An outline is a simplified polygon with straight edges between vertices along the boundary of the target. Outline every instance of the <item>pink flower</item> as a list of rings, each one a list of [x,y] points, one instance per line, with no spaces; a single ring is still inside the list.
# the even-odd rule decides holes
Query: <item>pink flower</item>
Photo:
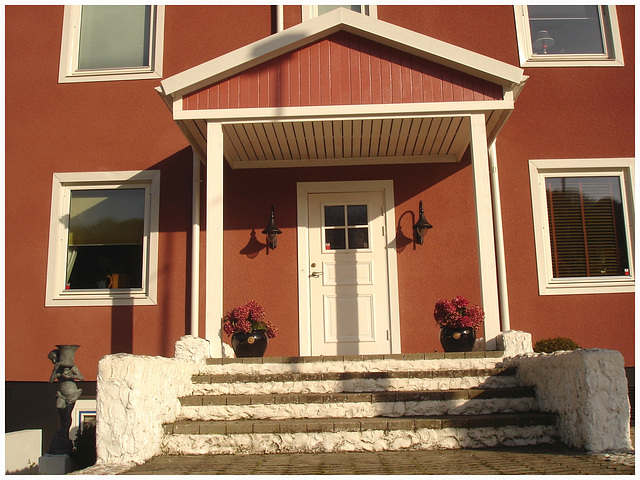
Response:
[[[236,322],[235,327],[239,332],[244,333],[250,333],[252,329],[251,327],[251,323],[247,320],[243,319]]]
[[[243,320],[247,320],[249,316],[250,312],[248,305],[240,305],[242,306],[235,307],[232,312],[232,314],[233,318],[237,321]]]
[[[453,298],[451,303],[457,308],[462,308],[467,307],[469,303],[468,300],[461,296],[455,296],[457,297]]]
[[[462,328],[477,328],[482,322],[484,318],[484,313],[481,307],[477,305],[469,306],[467,299],[461,296],[457,296],[452,301],[444,300],[440,300],[436,303],[434,311],[434,317],[437,323],[443,327]]]
[[[232,335],[234,333],[235,329],[234,325],[233,324],[229,322],[225,322],[223,328],[224,332],[228,335]]]
[[[248,303],[247,302],[246,307],[248,307],[250,316],[253,321],[260,321],[264,320],[265,316],[265,312],[263,307],[259,305],[256,301],[252,301]]]
[[[278,330],[272,323],[267,321],[266,323],[265,321],[266,329],[266,333],[269,338],[274,338],[278,335],[279,331]]]
[[[254,330],[264,330],[269,338],[274,338],[279,334],[278,330],[272,323],[265,320],[265,309],[254,300],[245,304],[238,306],[229,311],[223,318],[223,330],[227,335],[231,335],[235,333],[249,333]]]
[[[439,323],[447,319],[449,315],[456,313],[457,311],[454,305],[450,301],[446,300],[439,300],[436,304],[434,312],[434,316]]]

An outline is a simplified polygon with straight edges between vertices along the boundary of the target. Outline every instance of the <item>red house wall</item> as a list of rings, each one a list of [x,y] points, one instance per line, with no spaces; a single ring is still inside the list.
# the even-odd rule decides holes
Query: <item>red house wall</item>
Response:
[[[635,345],[635,295],[631,293],[600,295],[566,295],[538,296],[530,191],[527,176],[529,159],[595,158],[635,157],[634,77],[628,71],[635,68],[634,6],[617,6],[624,55],[625,67],[556,69],[524,69],[530,77],[517,103],[515,111],[501,133],[497,144],[498,166],[500,172],[504,227],[512,328],[532,332],[535,339],[559,336],[569,337],[585,348],[609,348],[622,352],[627,365],[634,365]],[[565,88],[551,88],[560,84]]]
[[[281,334],[269,343],[268,354],[276,356],[298,355],[297,236],[296,183],[308,181],[346,181],[392,179],[394,183],[399,295],[402,351],[406,353],[442,351],[438,338],[439,330],[432,317],[433,307],[439,298],[451,298],[459,293],[479,304],[480,297],[473,189],[469,156],[459,164],[423,164],[419,165],[280,169],[265,182],[265,170],[226,170],[225,183],[224,295],[225,311],[253,299],[264,306],[270,320],[278,326]],[[419,200],[424,201],[425,215],[434,228],[428,232],[424,246],[417,246],[412,242],[413,225],[417,220]],[[265,237],[261,232],[268,220],[271,204],[275,209],[276,223],[283,234],[279,236],[277,250],[266,252]],[[416,331],[426,332],[416,336]]]
[[[120,352],[139,354],[173,356],[175,341],[187,332],[189,296],[192,152],[154,88],[160,84],[161,79],[70,84],[58,84],[64,6],[7,6],[6,11],[6,107],[6,223],[5,368],[7,381],[48,381],[52,366],[46,354],[58,344],[80,344],[75,359],[86,380],[96,380],[98,360],[105,355]],[[158,296],[158,306],[120,307],[44,307],[53,172],[136,170],[157,169],[161,171]],[[164,77],[169,76],[271,34],[271,11],[269,6],[182,7],[169,5],[166,9],[164,53]]]
[[[635,7],[631,5],[618,5],[617,10],[625,67],[524,68],[524,73],[530,77],[515,105],[515,110],[500,133],[496,145],[500,183],[511,328],[532,333],[534,342],[542,338],[561,336],[569,337],[585,348],[606,348],[621,351],[627,366],[635,365],[635,293],[538,296],[538,287],[528,167],[528,160],[535,159],[609,158],[635,157],[635,77],[635,33],[634,29]],[[392,5],[379,5],[377,18],[514,65],[519,65],[513,8],[509,6],[446,6],[412,5],[410,9]]]
[[[52,368],[46,353],[60,343],[80,343],[76,361],[87,380],[95,380],[98,360],[104,355],[119,352],[172,356],[174,342],[187,331],[189,310],[191,170],[191,151],[154,89],[161,80],[57,84],[63,12],[63,6],[7,6],[6,11],[6,182],[5,380],[47,382]],[[282,333],[270,345],[269,355],[297,355],[296,181],[394,179],[396,209],[402,348],[404,352],[431,351],[439,347],[432,311],[435,300],[462,294],[474,302],[480,301],[471,170],[467,156],[460,164],[288,169],[225,172],[225,310],[253,298],[261,302]],[[529,79],[497,143],[512,328],[531,332],[535,338],[566,335],[585,347],[613,348],[622,352],[627,365],[634,365],[634,294],[538,296],[527,160],[536,158],[634,157],[634,106],[634,6],[617,7],[626,66],[622,68],[527,68]],[[134,307],[44,307],[52,176],[53,172],[131,170],[161,169],[158,306]],[[163,77],[170,76],[272,34],[272,6],[166,6]],[[517,66],[518,62],[513,9],[509,6],[478,6],[380,5],[378,18]],[[276,207],[276,221],[283,232],[277,250],[267,253],[259,246],[271,203]],[[408,242],[420,199],[424,201],[426,217],[434,225],[422,247]],[[285,28],[300,21],[300,6],[285,7]],[[204,283],[201,287],[201,329],[204,323]]]

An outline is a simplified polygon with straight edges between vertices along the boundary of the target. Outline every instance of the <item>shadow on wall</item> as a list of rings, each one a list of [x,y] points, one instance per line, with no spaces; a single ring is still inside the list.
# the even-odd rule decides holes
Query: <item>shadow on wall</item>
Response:
[[[257,238],[256,232],[254,228],[251,231],[249,240],[247,244],[239,253],[245,256],[250,259],[253,259],[257,257],[261,250],[266,249],[267,247],[266,243],[261,243]],[[268,254],[268,250],[267,248],[266,254]]]
[[[188,330],[190,308],[189,293],[190,287],[186,279],[190,278],[191,204],[192,176],[192,147],[187,147],[152,166],[148,170],[161,170],[160,191],[158,261],[158,308],[154,309],[159,318],[154,319],[159,324],[152,330],[157,333],[157,337],[149,337],[149,332],[143,332],[146,315],[137,316],[141,310],[130,306],[116,306],[111,308],[111,334],[110,353],[133,353],[134,349],[141,352],[162,350],[161,354],[173,357],[175,341]]]
[[[397,221],[395,245],[396,251],[401,254],[408,245],[413,245],[413,250],[416,250],[416,244],[414,240],[414,235],[413,226],[415,223],[415,215],[413,211],[408,211],[401,214]],[[404,223],[404,232],[403,229],[403,221]]]

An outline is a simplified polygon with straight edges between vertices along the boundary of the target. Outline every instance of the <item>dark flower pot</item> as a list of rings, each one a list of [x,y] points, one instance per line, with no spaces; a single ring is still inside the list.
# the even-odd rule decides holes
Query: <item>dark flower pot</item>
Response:
[[[476,336],[475,329],[471,328],[463,328],[441,327],[440,334],[440,338],[441,344],[445,352],[471,352],[475,344]]]
[[[253,330],[252,332],[247,334],[243,333],[233,333],[231,340],[231,345],[235,353],[236,357],[240,358],[247,357],[263,357],[268,344],[268,338],[264,330]]]

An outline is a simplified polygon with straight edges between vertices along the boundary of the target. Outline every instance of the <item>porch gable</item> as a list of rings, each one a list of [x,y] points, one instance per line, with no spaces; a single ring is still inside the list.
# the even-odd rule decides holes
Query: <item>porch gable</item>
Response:
[[[183,110],[191,110],[356,105],[476,101],[494,101],[503,99],[503,89],[500,85],[397,49],[346,31],[339,31],[319,40],[256,65],[242,72],[183,96]]]

